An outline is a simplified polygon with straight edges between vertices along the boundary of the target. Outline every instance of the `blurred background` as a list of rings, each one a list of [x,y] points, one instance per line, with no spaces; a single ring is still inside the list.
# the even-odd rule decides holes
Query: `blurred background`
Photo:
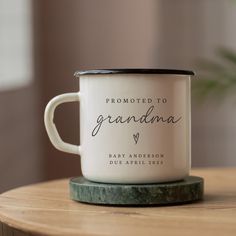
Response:
[[[136,67],[193,69],[198,75],[198,80],[193,80],[192,113],[192,167],[225,166],[231,166],[236,165],[236,97],[234,93],[236,85],[236,1],[230,0],[181,0],[177,1],[165,0],[48,0],[35,1],[29,0],[0,0],[0,192],[22,185],[49,179],[60,178],[80,174],[80,158],[72,155],[60,152],[53,148],[46,134],[43,123],[43,112],[48,101],[53,97],[61,93],[79,91],[79,83],[73,76],[74,72],[79,69]],[[73,143],[79,143],[79,135],[73,131],[79,128],[78,119],[79,115],[78,104],[68,104],[59,107],[56,112],[56,123],[60,133],[64,140]]]

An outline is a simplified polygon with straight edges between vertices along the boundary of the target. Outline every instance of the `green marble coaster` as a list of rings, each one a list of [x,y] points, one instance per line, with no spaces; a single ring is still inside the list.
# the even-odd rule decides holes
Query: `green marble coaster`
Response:
[[[204,183],[203,178],[194,176],[190,176],[181,181],[165,183],[153,184],[110,184],[98,183],[89,181],[82,177],[76,177],[71,179],[69,184],[70,186],[70,195],[71,199],[82,202],[95,204],[116,205],[160,205],[173,204],[188,203],[199,200],[203,199]]]

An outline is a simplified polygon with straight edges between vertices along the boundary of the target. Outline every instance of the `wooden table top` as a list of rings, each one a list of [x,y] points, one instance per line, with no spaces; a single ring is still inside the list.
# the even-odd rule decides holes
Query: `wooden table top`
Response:
[[[228,168],[226,169],[198,169],[192,171],[192,175],[196,175],[204,177],[205,181],[205,197],[204,201],[191,204],[175,206],[149,207],[121,207],[99,206],[85,204],[74,202],[69,199],[68,183],[67,179],[41,183],[12,190],[0,195],[0,220],[2,223],[2,232],[0,228],[0,235],[75,235],[136,235],[155,235],[196,236],[194,235],[236,236],[236,168]]]

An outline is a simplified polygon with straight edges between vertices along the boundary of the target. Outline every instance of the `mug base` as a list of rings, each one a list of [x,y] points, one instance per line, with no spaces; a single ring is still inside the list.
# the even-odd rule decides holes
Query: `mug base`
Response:
[[[173,182],[148,184],[111,184],[99,183],[93,182],[88,180],[83,177],[76,177],[71,179],[69,184],[70,186],[70,195],[71,199],[77,201],[81,202],[94,204],[113,205],[134,205],[138,206],[149,205],[158,205],[179,204],[188,203],[196,201],[203,199],[204,183],[203,178],[194,176],[188,176],[182,180]]]
[[[125,173],[122,176],[120,173],[116,175],[113,173],[112,175],[110,174],[105,175],[104,173],[101,175],[88,173],[82,170],[82,173],[85,179],[92,182],[110,184],[156,184],[163,183],[176,182],[184,180],[185,178],[189,176],[189,171],[188,169],[184,170],[176,171],[178,170],[172,171],[176,173],[174,174],[170,174],[170,170],[165,173],[161,172],[158,176],[157,173],[152,174],[154,175],[140,173],[139,177],[137,174],[133,175]]]

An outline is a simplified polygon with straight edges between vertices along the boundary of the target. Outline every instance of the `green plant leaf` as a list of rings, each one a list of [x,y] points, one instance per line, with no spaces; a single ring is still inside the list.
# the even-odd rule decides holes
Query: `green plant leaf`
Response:
[[[197,99],[199,101],[203,102],[208,97],[221,98],[221,99],[227,96],[227,94],[231,93],[236,91],[236,53],[230,49],[224,48],[219,48],[216,53],[216,58],[213,60],[206,59],[202,59],[198,61],[198,65],[200,73],[198,74],[199,79],[194,81],[192,87],[193,94]]]
[[[229,62],[236,66],[236,53],[228,49],[224,48],[219,48],[218,51],[218,53],[220,57],[221,58],[228,61]]]

